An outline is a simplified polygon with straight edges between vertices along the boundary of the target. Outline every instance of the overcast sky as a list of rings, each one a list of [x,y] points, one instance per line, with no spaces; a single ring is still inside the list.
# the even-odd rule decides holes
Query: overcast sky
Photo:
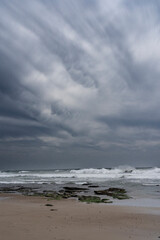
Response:
[[[30,168],[65,168],[88,167],[107,167],[125,164],[136,166],[160,166],[160,4],[159,0],[113,0],[26,0],[0,0],[0,165],[0,169]]]

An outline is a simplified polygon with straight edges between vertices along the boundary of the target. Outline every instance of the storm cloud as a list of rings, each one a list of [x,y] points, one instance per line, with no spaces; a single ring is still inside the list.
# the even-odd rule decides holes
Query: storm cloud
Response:
[[[160,1],[99,0],[77,0],[63,1],[53,0],[17,1],[1,0],[0,5],[0,158],[1,168],[39,168],[44,167],[48,168],[85,167],[103,167],[127,164],[138,166],[147,166],[160,165],[159,155],[160,151],[160,67]]]

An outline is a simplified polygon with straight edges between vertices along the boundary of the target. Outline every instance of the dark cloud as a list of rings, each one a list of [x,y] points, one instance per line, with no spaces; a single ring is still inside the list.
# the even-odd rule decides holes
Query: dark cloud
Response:
[[[130,127],[144,128],[144,129],[148,128],[152,128],[159,129],[160,127],[160,120],[144,119],[139,119],[137,116],[134,120],[134,118],[114,118],[106,117],[103,117],[99,118],[99,120],[114,128],[119,126]]]
[[[160,6],[159,1],[133,1],[119,0],[111,1],[107,0],[63,1],[42,0],[21,2],[17,0],[2,0],[0,4],[0,150],[1,166],[7,168],[13,167],[42,166],[61,167],[102,166],[126,164],[138,165],[159,165],[160,125],[160,115],[159,108],[160,100],[159,93],[160,35],[159,30],[160,16],[158,10]],[[155,156],[151,161],[151,155]]]

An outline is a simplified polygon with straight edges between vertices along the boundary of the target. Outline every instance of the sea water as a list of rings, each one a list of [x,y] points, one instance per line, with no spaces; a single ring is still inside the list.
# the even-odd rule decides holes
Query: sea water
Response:
[[[0,186],[24,186],[30,186],[38,188],[42,190],[46,189],[49,190],[58,190],[62,188],[67,185],[80,185],[87,184],[97,185],[100,189],[104,189],[110,187],[121,187],[126,189],[129,195],[133,197],[133,199],[154,199],[155,202],[159,201],[159,207],[160,205],[160,168],[156,167],[152,168],[135,168],[128,166],[123,166],[115,168],[105,168],[97,169],[91,168],[85,169],[49,170],[30,170],[26,171],[22,170],[6,171],[0,171]],[[90,194],[94,194],[94,188],[93,191],[90,187]]]
[[[72,182],[76,184],[81,184],[89,182],[96,183],[104,182],[109,181],[120,181],[136,183],[140,183],[144,185],[154,186],[155,185],[160,184],[160,168],[157,167],[153,168],[134,168],[129,166],[127,167],[122,167],[114,168],[106,169],[108,168],[96,169],[92,168],[84,169],[80,169],[74,170],[76,169],[60,170],[41,170],[39,171],[35,170],[25,171],[21,170],[9,171],[0,171],[0,183],[17,183],[21,184],[30,183],[36,183],[40,184],[45,183],[51,183],[53,182],[59,184],[63,184],[68,182]]]

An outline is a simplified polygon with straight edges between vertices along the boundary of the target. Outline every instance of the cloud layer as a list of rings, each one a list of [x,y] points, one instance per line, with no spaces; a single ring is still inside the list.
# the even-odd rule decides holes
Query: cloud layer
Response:
[[[159,13],[160,5],[159,1],[95,0],[46,1],[38,0],[32,1],[2,0],[0,4],[0,113],[0,150],[2,166],[8,167],[12,166],[26,166],[26,160],[31,167],[33,162],[45,165],[49,164],[54,167],[79,166],[103,166],[127,163],[135,165],[140,161],[140,165],[149,165],[160,164],[159,158],[160,134],[160,97],[159,93],[160,87],[160,17]],[[46,160],[43,156],[51,160]]]

